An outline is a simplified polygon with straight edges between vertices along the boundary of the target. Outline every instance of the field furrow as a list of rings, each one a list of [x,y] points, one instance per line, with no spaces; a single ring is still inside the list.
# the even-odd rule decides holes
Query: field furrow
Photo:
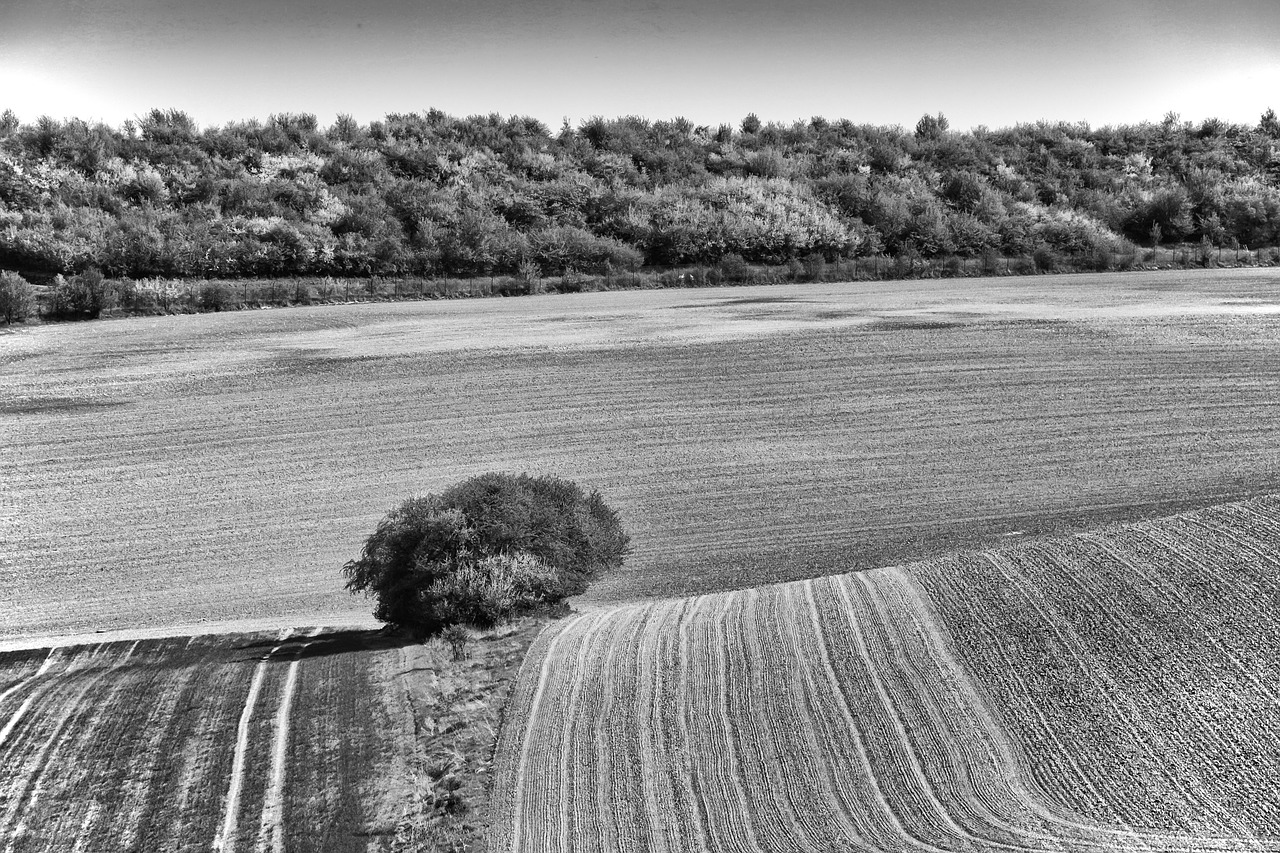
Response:
[[[294,650],[294,659],[289,663],[273,723],[274,731],[271,752],[271,764],[265,792],[257,843],[254,849],[260,853],[283,853],[284,846],[283,825],[284,789],[286,778],[291,716],[300,663],[299,657],[313,644],[309,639]],[[320,633],[321,629],[317,628],[310,633],[311,638]]]
[[[598,842],[598,849],[606,853],[613,850],[651,850],[653,845],[648,809],[643,806],[647,796],[640,775],[634,770],[644,757],[640,744],[640,730],[646,723],[639,715],[643,708],[636,698],[644,683],[644,677],[638,670],[642,658],[641,641],[653,609],[639,608],[615,620],[619,630],[612,637],[599,639],[606,646],[602,651],[599,685],[601,697],[591,742],[593,754],[586,757],[595,761],[593,776],[596,786],[595,809],[586,816],[603,813],[617,814],[616,821],[602,823],[596,820],[590,834],[579,835],[585,849],[587,840]]]
[[[1076,651],[1090,660],[1106,660],[1106,667],[1094,666],[1091,672],[1107,676],[1099,687],[1126,720],[1136,752],[1127,758],[1137,784],[1124,799],[1133,803],[1143,790],[1148,796],[1145,815],[1133,814],[1135,822],[1144,816],[1148,822],[1163,809],[1164,825],[1178,824],[1189,834],[1203,838],[1242,838],[1251,835],[1239,821],[1240,816],[1205,791],[1205,780],[1193,753],[1219,750],[1224,733],[1216,727],[1206,725],[1192,705],[1166,720],[1177,699],[1170,682],[1186,681],[1186,676],[1177,673],[1178,660],[1186,651],[1176,632],[1163,630],[1150,616],[1150,604],[1142,598],[1140,573],[1126,572],[1126,596],[1107,594],[1118,582],[1113,570],[1116,562],[1085,539],[1076,538],[1067,550],[1051,544],[1036,552],[1038,559],[1022,563],[1028,582],[1042,588],[1052,577],[1064,594],[1060,599],[1077,603],[1080,613],[1062,613],[1060,620],[1073,626]],[[1195,745],[1184,743],[1183,726],[1199,732]],[[1200,650],[1194,661],[1209,662],[1210,648]],[[1077,566],[1083,562],[1090,567],[1084,574],[1077,574]],[[1223,684],[1224,691],[1231,695],[1239,691]]]
[[[636,676],[632,710],[635,721],[633,764],[639,795],[630,807],[638,813],[636,820],[643,821],[645,835],[636,849],[657,853],[689,848],[669,844],[665,830],[679,824],[677,808],[678,794],[676,784],[683,776],[678,767],[681,755],[673,748],[663,709],[675,699],[666,693],[666,680],[669,676],[664,650],[659,640],[669,629],[664,626],[681,614],[677,607],[657,606],[647,609],[644,622],[637,625],[635,652]],[[654,820],[655,815],[669,815],[666,821]]]
[[[675,809],[664,823],[667,840],[675,850],[709,851],[713,849],[705,815],[706,810],[695,782],[695,764],[697,757],[691,750],[688,704],[689,693],[694,688],[686,662],[687,635],[684,627],[696,603],[696,599],[688,599],[678,604],[671,604],[666,609],[672,612],[673,618],[660,624],[666,628],[657,639],[659,645],[658,674],[661,686],[654,694],[656,710],[662,722],[662,742],[666,748],[665,753],[653,756],[651,760],[656,769],[665,769]],[[662,777],[655,772],[650,775],[655,784],[662,784]]]
[[[45,673],[53,664],[57,650],[52,648],[47,653],[13,652],[0,656],[0,663],[4,668],[4,679],[0,683],[5,685],[0,691],[0,709],[8,697],[19,692],[37,678]]]
[[[792,838],[797,849],[821,851],[848,840],[846,829],[825,799],[818,756],[820,751],[814,740],[803,675],[807,666],[787,628],[800,614],[792,611],[793,602],[771,590],[748,595],[741,620],[729,641],[743,653],[732,682],[738,686],[731,696],[737,718],[750,713],[758,724],[744,728],[744,744],[750,745],[750,755],[744,766],[753,782],[771,797],[755,806],[777,812],[783,839]],[[776,642],[767,642],[766,638],[777,636]]]
[[[736,775],[741,779],[748,806],[745,816],[754,826],[754,833],[765,850],[774,850],[784,843],[799,851],[816,851],[817,841],[797,815],[792,800],[799,768],[794,758],[795,723],[778,714],[788,706],[774,702],[783,688],[776,675],[780,667],[795,664],[778,658],[778,646],[773,643],[767,656],[758,638],[762,617],[758,590],[748,590],[729,599],[714,642],[724,650],[722,703],[730,725],[725,729],[736,756]],[[774,630],[774,623],[767,622],[765,637]]]
[[[911,742],[917,765],[933,790],[937,807],[949,813],[956,829],[963,832],[976,846],[992,849],[1057,849],[1063,833],[1053,833],[1013,786],[1010,763],[976,707],[976,697],[964,694],[948,665],[947,651],[936,643],[937,638],[924,632],[914,604],[894,585],[902,580],[891,569],[871,575],[852,575],[842,585],[850,599],[859,593],[867,610],[851,609],[862,614],[876,668],[899,718],[913,723],[901,733]]]
[[[213,850],[217,853],[235,850],[238,841],[241,812],[244,808],[242,801],[246,780],[246,767],[251,759],[249,749],[254,730],[254,719],[260,696],[268,671],[268,662],[283,646],[283,642],[290,632],[285,630],[278,638],[281,642],[271,648],[262,658],[255,669],[237,726],[235,745],[228,788],[223,799],[221,826],[213,842]]]
[[[688,674],[684,725],[694,769],[694,780],[711,850],[739,853],[768,850],[768,839],[758,836],[754,822],[761,817],[752,809],[739,766],[739,756],[732,734],[733,724],[727,706],[728,679],[723,638],[724,623],[735,596],[711,595],[698,598],[683,626],[683,653]]]
[[[792,615],[786,632],[794,642],[803,684],[803,710],[807,711],[812,733],[807,740],[818,769],[815,780],[821,791],[822,808],[833,825],[833,834],[841,845],[858,850],[890,849],[911,839],[887,802],[869,763],[863,738],[840,690],[813,598],[813,581],[781,587]]]
[[[6,774],[3,798],[0,802],[0,839],[4,840],[4,853],[11,853],[25,843],[33,828],[39,826],[38,809],[42,785],[47,773],[58,774],[61,770],[59,759],[66,755],[74,755],[74,740],[83,729],[91,729],[96,719],[94,705],[85,700],[111,672],[107,666],[85,664],[85,668],[73,669],[75,662],[65,671],[54,675],[46,689],[34,692],[25,700],[6,728],[12,736],[6,741],[0,741]],[[90,658],[97,659],[97,651]]]
[[[191,644],[184,650],[201,672],[181,699],[175,715],[181,723],[170,730],[164,783],[156,786],[149,811],[149,830],[139,839],[161,850],[210,849],[223,820],[221,807],[234,759],[236,728],[251,680],[252,663],[239,658],[244,654],[230,645],[206,640]]]
[[[15,828],[12,849],[16,851],[49,849],[57,838],[78,838],[95,820],[111,813],[102,808],[100,790],[94,775],[96,767],[95,756],[116,752],[112,736],[119,721],[113,712],[117,706],[136,707],[152,697],[137,690],[138,670],[126,667],[140,643],[134,642],[110,649],[110,663],[78,699],[82,712],[49,755],[45,771],[37,778],[26,802],[21,804],[22,825]],[[73,776],[60,771],[66,761],[78,769]]]
[[[370,797],[370,793],[384,786],[390,793],[402,790],[401,786],[412,782],[411,766],[400,758],[414,755],[417,737],[412,716],[403,696],[392,687],[407,668],[403,655],[353,648],[342,652],[314,655],[314,646],[300,659],[290,728],[282,811],[283,847],[292,853],[365,853],[372,833],[382,832],[405,812],[406,804],[391,797]]]
[[[867,643],[866,628],[845,585],[834,579],[822,581],[826,595],[817,599],[819,613],[834,665],[835,687],[844,693],[846,705],[854,712],[854,723],[865,736],[863,740],[873,773],[880,782],[888,803],[911,837],[928,845],[949,849],[972,840],[939,802],[914,750],[902,719],[874,665]]]
[[[406,787],[406,762],[393,760],[392,751],[418,751],[414,727],[422,722],[404,693],[406,673],[402,647],[393,639],[367,632],[300,629],[296,635],[222,635],[135,640],[13,654],[5,662],[16,675],[0,709],[8,733],[0,748],[0,853],[205,853],[214,849],[269,853],[369,853],[397,834],[396,821],[413,802],[413,790]],[[394,730],[392,716],[409,719]]]
[[[499,848],[514,853],[598,849],[610,843],[638,850],[947,853],[1234,853],[1280,851],[1280,818],[1271,802],[1280,771],[1269,745],[1280,735],[1280,706],[1273,676],[1277,615],[1264,604],[1277,591],[1280,503],[1268,499],[1075,536],[941,558],[909,566],[590,613],[550,629],[529,654],[516,695],[523,696],[516,737],[502,736],[498,760],[516,781],[499,785],[519,802]]]

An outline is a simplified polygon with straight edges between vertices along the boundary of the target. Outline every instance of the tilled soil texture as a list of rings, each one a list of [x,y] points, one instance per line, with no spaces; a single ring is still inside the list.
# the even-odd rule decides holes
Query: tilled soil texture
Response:
[[[344,594],[340,570],[386,510],[401,500],[488,470],[555,474],[601,490],[632,532],[634,552],[622,572],[594,586],[586,603],[606,604],[727,589],[897,563],[959,547],[976,547],[1114,520],[1163,514],[1279,487],[1280,275],[1271,269],[587,294],[484,301],[350,305],[16,328],[0,334],[0,638],[308,614],[368,614],[369,603]]]
[[[1176,853],[1280,850],[1275,743],[1280,734],[1280,635],[1274,603],[1280,591],[1280,498],[1270,496],[1082,534],[935,558],[917,564],[584,613],[545,630],[526,659],[499,743],[494,807],[505,819],[492,825],[490,850],[506,853],[577,851],[806,851]]]
[[[479,850],[491,817],[487,802],[494,744],[509,686],[529,644],[546,620],[530,620],[474,636],[466,660],[455,660],[443,640],[414,644],[377,631],[304,628],[265,634],[232,634],[133,640],[0,652],[0,849],[13,853],[91,851],[282,851],[325,853],[435,849]]]

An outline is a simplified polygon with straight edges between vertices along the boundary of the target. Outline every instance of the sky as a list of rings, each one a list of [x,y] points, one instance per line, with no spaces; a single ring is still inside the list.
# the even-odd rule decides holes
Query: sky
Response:
[[[1157,121],[1171,111],[1192,122],[1212,117],[1253,125],[1269,106],[1280,111],[1280,0],[843,0],[236,0],[0,0],[0,104],[28,123],[41,115],[119,123],[156,107],[183,109],[203,127],[284,112],[316,114],[323,126],[346,113],[365,123],[391,113],[438,109],[454,114],[534,115],[556,130],[565,119],[575,126],[590,116],[686,117],[698,125],[738,124],[747,113],[782,123],[814,116],[912,128],[922,114],[942,112],[957,131],[983,125],[994,129],[1042,119],[1103,125]]]

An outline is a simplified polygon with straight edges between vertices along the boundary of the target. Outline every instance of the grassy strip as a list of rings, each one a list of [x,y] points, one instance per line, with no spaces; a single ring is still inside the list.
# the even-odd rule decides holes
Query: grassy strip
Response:
[[[402,672],[388,683],[388,692],[398,692],[408,703],[416,733],[416,750],[405,765],[411,779],[408,806],[397,824],[391,850],[412,853],[441,850],[478,853],[487,849],[486,836],[504,816],[491,800],[498,732],[502,729],[507,698],[526,652],[546,622],[541,619],[530,619],[478,634],[470,644],[467,659],[454,660],[448,647],[440,640],[402,648]]]

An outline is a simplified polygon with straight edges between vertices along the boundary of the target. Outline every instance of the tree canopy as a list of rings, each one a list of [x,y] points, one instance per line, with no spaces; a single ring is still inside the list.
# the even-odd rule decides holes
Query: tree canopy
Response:
[[[466,623],[485,627],[523,611],[583,593],[591,581],[621,566],[630,546],[618,516],[595,490],[585,493],[577,484],[556,477],[489,473],[474,477],[436,494],[410,498],[391,510],[367,539],[360,557],[345,564],[346,589],[353,593],[363,593],[375,599],[374,617],[391,625],[423,635],[435,634],[450,624]]]
[[[1042,122],[998,130],[952,131],[944,115],[924,115],[914,131],[816,118],[788,123],[764,122],[752,113],[736,128],[697,126],[685,119],[593,118],[554,133],[534,118],[481,115],[459,118],[439,112],[392,114],[366,125],[344,116],[325,129],[312,114],[286,114],[202,129],[181,110],[156,109],[121,127],[44,117],[24,125],[9,111],[0,117],[0,267],[32,275],[70,277],[94,266],[109,277],[446,276],[514,274],[522,269],[602,275],[647,265],[714,264],[729,254],[753,263],[778,263],[814,256],[1028,254],[1040,245],[1068,256],[1125,249],[1160,224],[1165,240],[1237,241],[1254,247],[1280,244],[1280,123],[1269,109],[1253,127],[1209,118],[1197,125],[1171,115],[1159,123],[1113,126]]]

